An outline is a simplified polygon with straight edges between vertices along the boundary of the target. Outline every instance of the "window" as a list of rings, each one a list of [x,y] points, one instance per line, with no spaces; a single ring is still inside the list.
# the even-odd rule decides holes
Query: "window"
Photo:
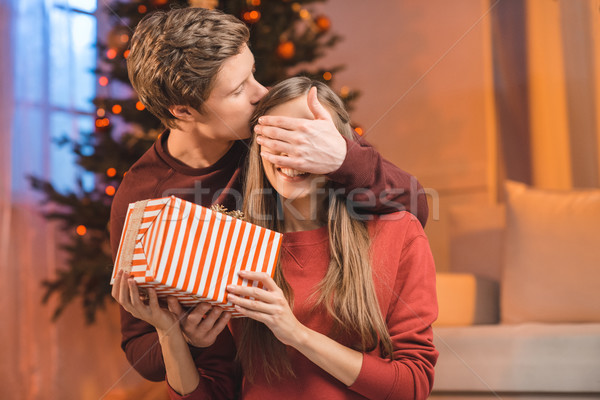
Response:
[[[81,132],[92,132],[94,128],[94,99],[96,91],[96,51],[97,35],[96,0],[21,0],[14,3],[16,17],[14,41],[15,73],[15,107],[13,153],[27,159],[25,163],[19,162],[13,170],[13,189],[17,192],[26,190],[28,183],[22,178],[30,174],[50,180],[58,190],[73,190],[77,177],[82,177],[86,187],[93,185],[93,176],[83,176],[81,170],[76,165],[70,146],[59,146],[55,141],[63,137],[78,139]]]

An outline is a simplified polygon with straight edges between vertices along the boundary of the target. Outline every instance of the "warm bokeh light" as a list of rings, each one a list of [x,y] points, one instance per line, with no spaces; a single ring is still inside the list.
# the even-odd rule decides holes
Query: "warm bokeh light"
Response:
[[[261,16],[260,12],[259,12],[255,10],[251,11],[248,11],[243,14],[243,18],[246,22],[251,23],[255,23],[259,21]]]
[[[303,9],[301,10],[300,10],[299,14],[302,19],[306,19],[310,18],[310,14],[308,10],[304,9]]]
[[[301,5],[298,3],[293,3],[292,6],[292,10],[296,12],[299,12],[301,9]]]
[[[99,84],[102,86],[107,86],[109,82],[108,78],[105,76],[101,76],[99,79]]]
[[[144,110],[145,108],[145,106],[139,101],[137,102],[136,103],[136,109],[140,111]]]
[[[78,225],[76,229],[77,234],[81,236],[85,235],[87,231],[86,227],[83,225]]]
[[[105,116],[105,109],[101,108],[100,107],[97,111],[97,116],[101,118]]]
[[[259,0],[252,0],[251,2],[252,6],[259,6],[261,3],[261,1]]]
[[[120,114],[122,110],[122,106],[118,105],[120,104],[114,104],[112,108],[112,113],[115,114]]]
[[[108,177],[112,177],[116,176],[116,171],[117,173],[116,169],[111,167],[107,169],[106,173]]]
[[[293,42],[289,41],[285,41],[285,42],[280,43],[277,49],[277,53],[281,58],[286,59],[290,59],[294,56],[295,52],[295,46]]]
[[[124,58],[127,59],[130,53],[130,50],[126,50],[123,54]]]
[[[95,123],[96,127],[101,128],[109,126],[110,122],[108,118],[99,118],[101,119],[97,119]]]
[[[125,34],[122,34],[120,37],[121,42],[123,43],[127,43],[129,40],[129,35]]]
[[[364,133],[363,129],[360,127],[356,127],[355,129],[356,133],[360,136],[362,136]]]
[[[332,75],[331,72],[326,72],[323,74],[323,78],[328,81],[332,79]]]
[[[349,95],[350,91],[349,87],[345,86],[342,86],[340,90],[340,96],[343,97],[347,97]]]
[[[112,48],[108,50],[107,51],[106,55],[108,59],[114,59],[116,57],[117,53],[118,52],[114,49]]]
[[[114,186],[110,185],[106,187],[105,192],[108,196],[113,196],[115,194],[116,190]]]
[[[321,31],[325,31],[329,30],[331,26],[331,22],[329,18],[324,16],[319,16],[316,20],[315,22],[317,26]]]
[[[141,14],[143,14],[147,12],[147,7],[144,5],[139,5],[138,8],[138,12]]]

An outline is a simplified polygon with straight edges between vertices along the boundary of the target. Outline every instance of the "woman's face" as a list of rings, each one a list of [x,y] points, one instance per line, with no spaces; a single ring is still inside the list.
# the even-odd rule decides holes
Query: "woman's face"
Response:
[[[307,173],[287,168],[281,168],[262,158],[265,174],[273,187],[284,199],[293,200],[314,196],[316,202],[326,194],[323,188],[326,184],[328,180],[324,175],[319,175]],[[314,116],[308,107],[307,100],[307,96],[304,95],[270,109],[267,115],[293,117],[294,118],[314,119]],[[279,154],[279,153],[265,147],[270,153]]]

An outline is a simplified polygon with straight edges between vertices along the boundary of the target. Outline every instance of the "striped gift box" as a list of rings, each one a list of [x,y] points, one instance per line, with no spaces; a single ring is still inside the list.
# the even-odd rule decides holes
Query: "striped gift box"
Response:
[[[209,302],[220,306],[238,316],[233,307],[227,300],[226,286],[230,284],[257,286],[257,282],[238,278],[238,271],[244,270],[265,272],[273,277],[281,242],[281,234],[172,196],[166,198],[147,200],[130,204],[128,210],[111,280],[112,285],[119,269],[131,274],[140,287],[154,287],[159,297],[176,296],[182,304],[191,305],[201,302]]]

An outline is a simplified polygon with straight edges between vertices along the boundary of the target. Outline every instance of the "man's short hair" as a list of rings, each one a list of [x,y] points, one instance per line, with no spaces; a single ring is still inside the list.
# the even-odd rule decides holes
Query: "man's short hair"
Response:
[[[214,85],[217,73],[226,59],[240,53],[244,44],[249,41],[249,31],[245,24],[233,16],[217,10],[210,10],[199,8],[185,8],[162,12],[157,12],[147,15],[137,26],[131,40],[131,48],[127,63],[129,78],[141,101],[149,111],[157,117],[168,128],[177,128],[176,119],[169,111],[169,107],[175,105],[186,105],[202,112],[202,106],[208,97]]]

